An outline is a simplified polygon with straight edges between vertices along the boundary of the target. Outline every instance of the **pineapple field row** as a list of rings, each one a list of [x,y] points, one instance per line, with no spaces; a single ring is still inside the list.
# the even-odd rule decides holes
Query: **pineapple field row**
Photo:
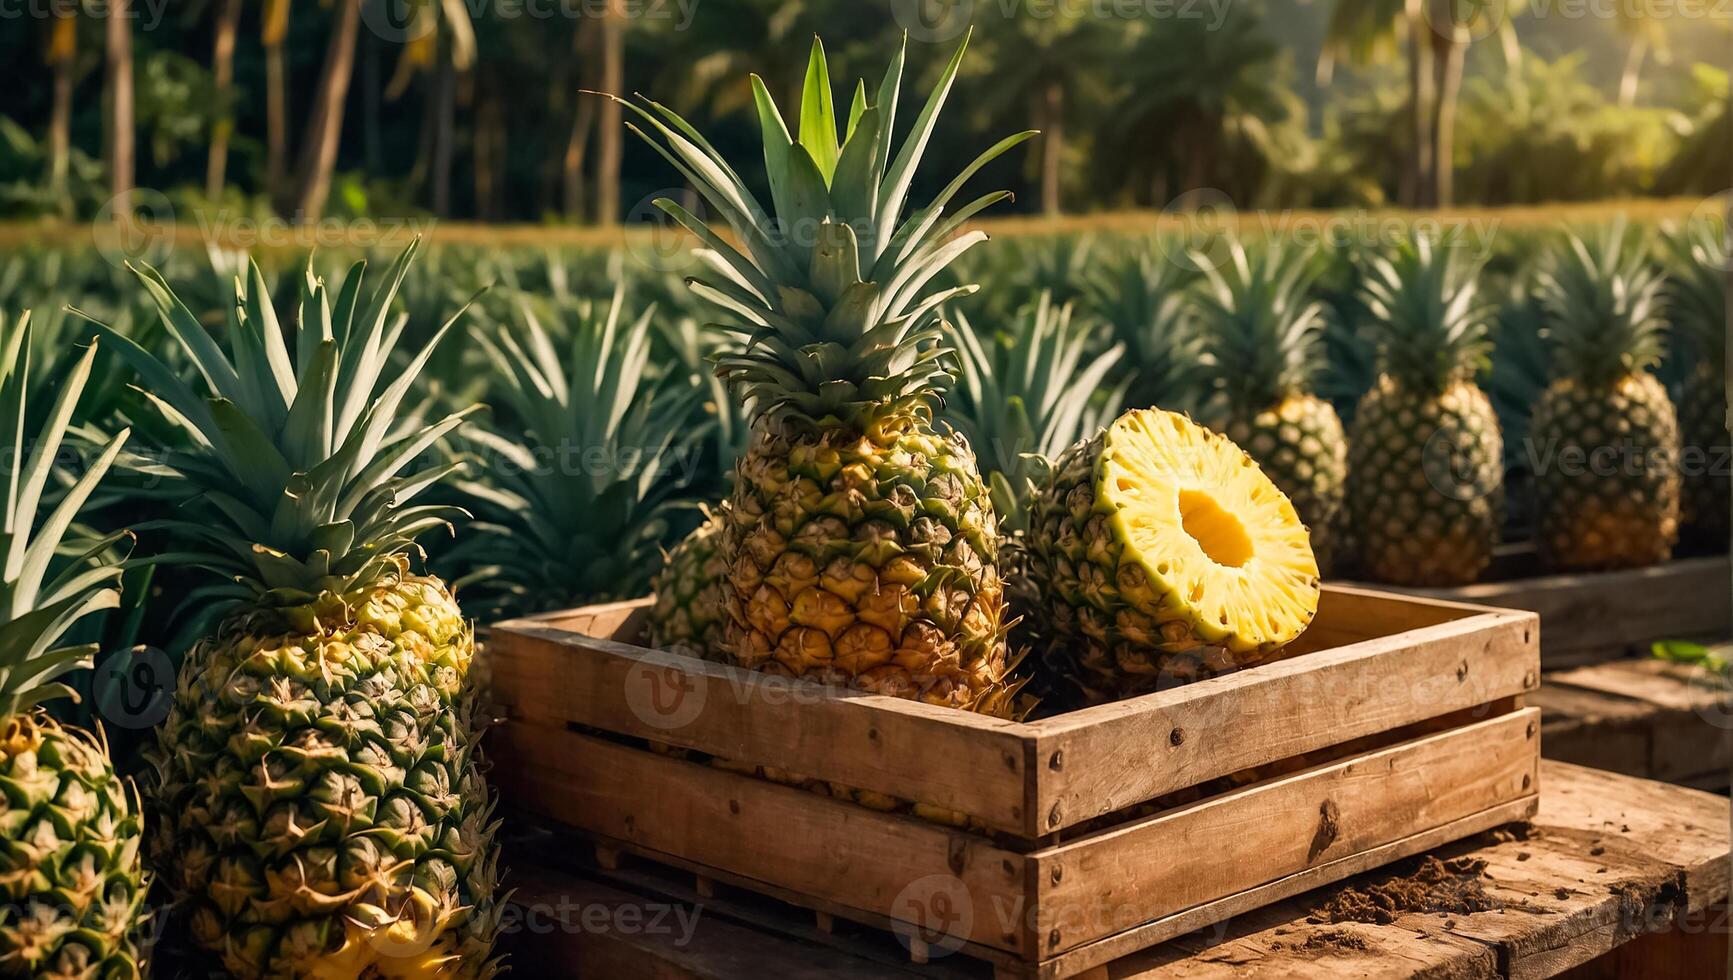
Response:
[[[835,105],[822,47],[813,49],[800,111],[786,119],[758,83],[767,206],[698,131],[656,102],[627,104],[639,129],[732,232],[724,238],[674,200],[657,204],[706,246],[688,255],[410,247],[372,263],[333,253],[261,265],[222,250],[118,268],[93,250],[22,250],[0,265],[0,408],[8,417],[5,703],[10,919],[0,923],[0,974],[123,977],[140,972],[139,919],[150,887],[165,900],[159,954],[244,977],[493,976],[503,892],[492,797],[484,778],[478,626],[649,593],[655,645],[736,666],[1010,720],[1119,699],[1286,658],[1317,615],[1326,574],[1413,586],[1474,582],[1503,540],[1530,540],[1553,568],[1595,570],[1637,566],[1723,545],[1728,533],[1721,228],[1608,222],[1489,244],[1416,233],[1330,250],[1280,240],[1084,234],[989,243],[968,221],[1003,195],[952,203],[968,176],[1031,134],[1004,139],[930,201],[909,196],[963,50],[927,94],[902,91],[902,55]],[[902,805],[836,787],[829,792],[875,808]],[[893,122],[914,122],[893,154]]]

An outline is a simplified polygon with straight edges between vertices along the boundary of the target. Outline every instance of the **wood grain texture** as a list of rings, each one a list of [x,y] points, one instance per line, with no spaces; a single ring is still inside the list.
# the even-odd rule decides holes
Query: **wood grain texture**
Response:
[[[962,812],[991,827],[1033,837],[1033,817],[1027,812],[1026,761],[1029,751],[1022,725],[901,699],[830,688],[639,647],[613,639],[617,629],[632,631],[643,601],[502,624],[493,629],[489,649],[495,693],[510,717],[552,727],[575,724],[704,752],[743,763],[768,766]],[[586,635],[591,628],[608,635]]]
[[[1599,573],[1535,575],[1447,589],[1393,590],[1442,599],[1538,612],[1547,638],[1541,656],[1549,669],[1640,653],[1656,640],[1733,635],[1733,592],[1728,586],[1733,570],[1726,556],[1683,559],[1648,568]]]
[[[1538,762],[1538,710],[1529,709],[1253,785],[1029,856],[1039,888],[1036,931],[1046,958],[1154,921],[1358,855],[1368,855],[1398,841],[1484,815],[1507,804],[1527,802],[1493,820],[1500,823],[1533,811]],[[1372,866],[1362,863],[1337,866],[1338,878]],[[1494,824],[1484,822],[1462,833],[1474,833]],[[1145,943],[1160,940],[1146,932]]]
[[[1410,914],[1386,925],[1308,921],[1338,888],[1375,886],[1397,871],[1376,869],[1329,888],[1242,908],[1219,924],[1185,923],[1194,931],[1079,975],[1125,980],[1240,980],[1247,977],[1333,978],[1342,976],[1426,980],[1563,975],[1572,980],[1599,980],[1606,977],[1708,977],[1696,967],[1725,955],[1725,914],[1728,800],[1708,794],[1550,761],[1541,763],[1542,803],[1526,833],[1487,835],[1431,848],[1433,855],[1487,861],[1486,885],[1500,906],[1468,915]],[[807,965],[871,967],[866,973],[839,972],[835,975],[951,977],[962,968],[952,956],[920,970],[895,964],[896,940],[844,928],[829,936],[812,929],[809,913],[755,909],[745,963],[738,947],[713,954],[701,941],[712,930],[740,922],[726,895],[702,922],[679,972],[662,973],[668,954],[648,938],[576,930],[543,940],[572,948],[561,955],[581,956],[584,948],[625,943],[645,947],[637,959],[621,953],[622,971],[597,975],[759,980],[766,976],[804,977]],[[554,876],[539,854],[528,859],[548,881],[542,896],[583,886],[584,875]]]
[[[1047,830],[1060,829],[1136,803],[1240,771],[1528,692],[1539,685],[1539,627],[1533,614],[1472,612],[1465,618],[1451,619],[1145,696],[1075,712],[1033,724],[1037,811]],[[1442,609],[1418,606],[1419,620]],[[1361,607],[1384,604],[1361,599]]]
[[[980,911],[961,938],[985,947],[1021,952],[1030,946],[1027,928],[1014,911],[1023,907],[1027,859],[979,837],[906,816],[887,814],[757,778],[744,776],[563,730],[512,722],[491,735],[492,780],[511,804],[652,855],[664,855],[742,882],[761,882],[783,891],[890,919],[920,916],[939,888],[955,884],[959,894],[938,897],[966,901]],[[543,764],[521,764],[534,754]],[[1003,916],[986,914],[986,910],[1010,910]]]

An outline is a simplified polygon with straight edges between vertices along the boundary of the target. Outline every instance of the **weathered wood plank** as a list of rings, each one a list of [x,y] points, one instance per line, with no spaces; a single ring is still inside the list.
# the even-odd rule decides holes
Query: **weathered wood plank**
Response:
[[[988,826],[1027,836],[1039,835],[1028,812],[1025,773],[1030,743],[1019,724],[901,699],[841,690],[638,647],[570,630],[630,625],[640,602],[563,614],[566,618],[503,623],[493,629],[489,649],[495,691],[511,717],[555,728],[572,723],[700,751],[751,765],[765,765],[966,813]]]
[[[1060,829],[1148,799],[1247,769],[1532,691],[1539,683],[1539,628],[1533,614],[1481,612],[1148,695],[1070,713],[1030,725],[1035,734],[1036,811],[1047,830]],[[1344,590],[1338,594],[1362,607],[1385,604]],[[1466,610],[1440,603],[1441,608],[1420,607],[1419,617]]]
[[[1628,660],[1557,672],[1545,677],[1541,706],[1552,705],[1553,725],[1561,741],[1546,750],[1556,757],[1647,778],[1718,786],[1725,785],[1733,753],[1726,735],[1733,726],[1725,683],[1720,676],[1689,666],[1653,660]],[[1641,739],[1642,758],[1631,760],[1632,742]]]
[[[1513,801],[1534,802],[1539,711],[1529,709],[1254,785],[1029,856],[1039,889],[1036,926],[1043,956],[1055,956],[1094,941],[1345,859],[1369,855],[1391,843],[1483,815]],[[1370,863],[1336,865],[1336,878],[1367,869]],[[1140,938],[1146,943],[1158,941],[1147,931]],[[1512,819],[1505,811],[1494,822]]]
[[[1002,917],[985,911],[1022,909],[1027,858],[975,835],[823,797],[818,794],[616,744],[569,731],[524,723],[507,723],[490,735],[490,755],[498,761],[491,775],[503,798],[513,805],[638,849],[688,861],[717,871],[893,920],[921,915],[929,890],[955,882],[959,893],[946,899],[965,900],[980,911],[963,938],[984,947],[1022,953],[1031,945],[1027,926],[1014,912]],[[524,764],[532,754],[539,764]]]
[[[1644,651],[1649,644],[1659,639],[1733,636],[1733,593],[1727,586],[1733,571],[1727,555],[1676,560],[1647,568],[1600,573],[1540,574],[1447,589],[1391,589],[1425,596],[1537,612],[1548,635],[1542,657],[1549,668]]]

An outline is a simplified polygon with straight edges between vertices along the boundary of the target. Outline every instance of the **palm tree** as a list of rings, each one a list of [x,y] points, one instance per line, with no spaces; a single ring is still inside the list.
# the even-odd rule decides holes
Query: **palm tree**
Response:
[[[1043,135],[1030,145],[1031,160],[1038,175],[1042,212],[1053,216],[1061,212],[1061,185],[1068,121],[1083,123],[1077,129],[1090,131],[1081,118],[1086,108],[1105,103],[1104,93],[1090,90],[1101,83],[1100,67],[1112,57],[1122,35],[1117,26],[1080,8],[1057,9],[1048,17],[1006,17],[991,7],[977,17],[982,49],[990,53],[975,62],[989,72],[978,87],[977,110],[993,116],[1021,109],[1027,113],[1028,125]]]
[[[597,199],[596,218],[601,225],[618,224],[620,212],[620,182],[623,145],[622,106],[616,99],[605,99],[600,106],[600,140],[598,148]],[[624,94],[624,37],[626,26],[624,0],[607,0],[601,30],[601,90],[613,94]]]
[[[1199,19],[1180,19],[1140,34],[1126,60],[1126,94],[1117,101],[1109,133],[1121,159],[1149,161],[1151,203],[1160,207],[1173,194],[1205,188],[1249,194],[1253,181],[1244,173],[1229,173],[1223,162],[1244,143],[1258,144],[1272,127],[1302,111],[1282,80],[1283,50],[1265,32],[1257,14],[1236,4],[1222,23],[1214,27]]]
[[[64,192],[70,167],[72,94],[76,68],[78,12],[76,4],[63,3],[52,6],[48,40],[44,59],[52,74],[52,103],[48,136],[49,160],[49,190],[52,197],[61,203],[62,217],[70,217],[70,201]]]
[[[334,21],[306,132],[306,138],[299,163],[295,195],[284,210],[299,221],[317,221],[322,214],[328,197],[338,149],[357,42],[361,0],[335,0]]]
[[[422,147],[431,165],[418,158],[413,184],[419,184],[421,176],[431,170],[431,201],[433,213],[447,218],[451,211],[451,179],[456,137],[457,84],[461,75],[467,75],[475,65],[477,45],[474,26],[464,0],[418,0],[409,12],[406,41],[384,95],[392,101],[401,96],[416,75],[430,70],[433,75],[433,90],[424,119]]]
[[[112,207],[117,215],[131,216],[131,197],[135,176],[134,90],[130,0],[110,0],[105,22],[106,67],[105,76],[105,153]]]
[[[232,85],[234,53],[242,0],[218,0],[213,43],[212,71],[214,92],[217,104],[217,115],[212,130],[207,160],[206,197],[214,202],[221,197],[224,188],[229,139],[233,129]]]
[[[272,199],[279,199],[285,192],[285,162],[288,157],[288,83],[285,53],[291,0],[263,0],[261,20],[261,43],[264,51],[266,75],[266,163],[265,190]]]

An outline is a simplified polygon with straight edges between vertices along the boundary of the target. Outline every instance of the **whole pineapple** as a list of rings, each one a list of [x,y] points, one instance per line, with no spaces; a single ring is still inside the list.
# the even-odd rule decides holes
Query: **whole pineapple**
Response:
[[[87,616],[118,606],[122,568],[113,555],[124,534],[90,541],[72,529],[74,519],[108,471],[129,435],[124,431],[111,439],[55,504],[47,506],[43,497],[92,366],[94,346],[72,360],[57,381],[57,397],[35,440],[25,437],[31,327],[27,315],[9,323],[0,317],[0,422],[8,433],[3,568],[0,575],[0,647],[7,652],[0,670],[0,784],[6,791],[0,817],[0,978],[85,977],[119,980],[142,976],[137,930],[147,889],[140,853],[141,817],[134,792],[116,773],[102,737],[61,724],[42,707],[46,701],[77,695],[62,679],[70,671],[91,667],[95,646],[61,646],[68,631]]]
[[[414,459],[462,423],[458,414],[425,426],[398,413],[437,341],[401,363],[391,361],[402,324],[389,310],[415,246],[398,258],[381,286],[365,291],[359,262],[334,292],[308,272],[301,290],[292,353],[256,265],[236,286],[224,352],[152,269],[137,271],[169,331],[198,368],[201,384],[187,384],[146,351],[105,328],[104,337],[138,373],[164,417],[184,431],[186,449],[161,450],[160,471],[183,500],[181,515],[163,523],[180,550],[159,557],[215,573],[189,601],[224,608],[220,624],[187,654],[156,757],[150,863],[167,882],[192,939],[234,977],[492,976],[498,913],[491,804],[481,771],[469,678],[474,632],[444,583],[410,570],[416,538],[461,514],[450,508],[409,505],[418,494],[450,475],[449,467],[400,476]]]
[[[648,616],[649,640],[654,647],[704,659],[718,659],[721,655],[726,617],[725,596],[727,567],[719,550],[727,520],[727,501],[714,511],[706,510],[704,522],[670,551],[653,584],[655,599]]]
[[[997,563],[1001,537],[988,490],[965,438],[933,425],[935,396],[951,381],[938,306],[973,287],[935,291],[928,283],[985,234],[956,234],[964,221],[1006,195],[990,194],[945,217],[943,211],[968,175],[1030,134],[1005,139],[972,164],[931,203],[903,219],[909,185],[956,74],[966,39],[948,65],[894,158],[890,142],[901,94],[903,53],[899,51],[870,102],[864,81],[856,87],[840,138],[824,49],[815,40],[807,72],[797,141],[792,138],[762,81],[753,79],[774,219],[713,147],[679,117],[655,103],[633,109],[662,139],[650,141],[733,228],[739,251],[672,200],[656,202],[715,251],[718,278],[695,280],[694,289],[737,313],[749,343],[719,359],[718,370],[753,407],[753,439],[739,465],[720,552],[728,568],[723,649],[736,664],[942,705],[991,712],[1008,711],[1004,594]]]
[[[1315,273],[1312,252],[1271,243],[1251,253],[1237,240],[1230,245],[1226,262],[1217,265],[1199,257],[1207,278],[1196,295],[1196,309],[1206,357],[1204,373],[1211,397],[1202,419],[1245,450],[1288,497],[1309,529],[1320,564],[1328,571],[1344,503],[1348,471],[1347,440],[1340,418],[1332,405],[1314,392],[1322,363],[1323,306],[1306,295]]]
[[[1670,237],[1674,258],[1671,282],[1671,320],[1689,342],[1697,365],[1686,378],[1677,404],[1682,441],[1681,469],[1683,476],[1681,507],[1681,529],[1701,547],[1719,550],[1729,546],[1730,498],[1728,407],[1726,394],[1728,314],[1725,278],[1729,257],[1719,223],[1693,222]]]
[[[1412,586],[1443,586],[1473,583],[1490,563],[1501,525],[1503,449],[1497,415],[1475,378],[1488,362],[1492,308],[1480,302],[1477,283],[1479,264],[1465,257],[1462,250],[1418,235],[1389,255],[1369,258],[1361,290],[1369,334],[1378,352],[1380,375],[1356,409],[1350,442],[1349,510],[1358,535],[1358,555],[1366,574],[1379,581]]]
[[[1085,702],[1114,700],[1272,660],[1311,623],[1320,595],[1319,572],[1306,530],[1289,500],[1239,446],[1176,413],[1139,408],[1061,455],[1035,504],[1030,531],[1031,566],[1042,596],[1050,644],[1043,652],[1052,671],[1074,685]]]
[[[1590,242],[1571,232],[1537,280],[1554,357],[1554,376],[1531,419],[1530,448],[1536,464],[1539,551],[1549,566],[1569,571],[1645,566],[1667,560],[1677,538],[1681,487],[1679,468],[1680,438],[1675,410],[1662,383],[1650,371],[1663,357],[1662,277],[1642,241],[1633,239],[1620,219]]]

